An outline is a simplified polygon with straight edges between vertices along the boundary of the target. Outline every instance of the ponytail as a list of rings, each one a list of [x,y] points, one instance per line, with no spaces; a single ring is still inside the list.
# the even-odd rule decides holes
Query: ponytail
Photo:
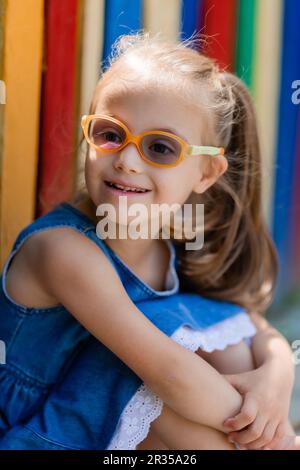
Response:
[[[205,209],[204,246],[199,252],[184,252],[183,247],[177,243],[179,263],[179,274],[183,290],[195,291],[206,296],[234,302],[252,311],[263,313],[271,302],[278,272],[278,260],[276,250],[262,215],[261,172],[261,158],[254,106],[251,98],[243,82],[231,73],[224,72],[219,74],[221,88],[222,100],[227,102],[227,106],[231,102],[231,118],[228,126],[228,112],[226,112],[227,126],[223,112],[218,115],[217,132],[225,149],[225,155],[228,160],[228,170],[200,197]]]

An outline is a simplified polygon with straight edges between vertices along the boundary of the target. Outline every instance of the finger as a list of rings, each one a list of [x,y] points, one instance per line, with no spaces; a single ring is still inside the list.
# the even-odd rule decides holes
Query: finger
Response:
[[[257,404],[255,399],[249,394],[246,394],[244,400],[242,407],[239,413],[235,416],[227,419],[223,422],[224,426],[229,428],[235,431],[239,431],[252,423],[255,419],[257,415]]]
[[[284,435],[279,444],[276,448],[276,450],[299,450],[299,446],[298,449],[295,445],[296,439],[297,439],[295,435],[294,436],[288,435]]]
[[[281,445],[282,447],[283,442],[282,442],[285,435],[285,426],[283,423],[279,423],[277,427],[273,438],[267,447],[270,449],[276,450],[280,450]]]
[[[226,374],[228,375],[224,375],[224,376],[229,383],[241,394],[243,395],[246,394],[247,390],[245,385],[241,382],[241,380],[239,376],[241,374],[235,375],[231,374],[233,375]]]
[[[251,442],[250,444],[246,445],[247,449],[251,450],[258,449],[262,449],[266,445],[269,449],[270,447],[270,443],[274,437],[278,424],[277,422],[268,422],[263,430],[261,437]]]
[[[266,420],[262,417],[258,416],[253,423],[244,430],[237,432],[229,433],[229,439],[230,439],[239,444],[242,445],[250,444],[252,442],[260,438],[261,437],[264,430],[266,424]]]

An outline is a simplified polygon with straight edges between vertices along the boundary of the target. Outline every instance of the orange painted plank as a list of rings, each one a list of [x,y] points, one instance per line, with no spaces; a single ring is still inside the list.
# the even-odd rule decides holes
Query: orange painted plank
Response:
[[[2,174],[2,161],[3,143],[4,121],[4,113],[6,98],[6,88],[4,78],[4,69],[3,71],[4,63],[4,38],[5,18],[6,0],[0,0],[0,174]],[[1,199],[1,186],[2,180],[0,176],[0,201]],[[1,203],[0,205],[0,225],[1,223]],[[1,244],[2,240],[0,240],[0,248],[2,243]],[[0,234],[1,232],[1,226],[0,228]]]
[[[6,86],[6,103],[4,109],[3,141],[2,148],[1,186],[0,203],[1,207],[0,218],[1,251],[0,255],[2,267],[16,237],[21,229],[34,219],[35,208],[36,179],[38,156],[38,146],[41,79],[43,35],[43,10],[44,4],[43,0],[15,0],[6,2],[4,37],[4,58],[3,75]]]

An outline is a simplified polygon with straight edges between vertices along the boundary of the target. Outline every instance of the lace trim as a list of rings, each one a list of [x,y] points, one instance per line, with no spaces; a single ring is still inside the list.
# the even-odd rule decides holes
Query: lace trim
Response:
[[[115,434],[108,449],[108,450],[119,449],[135,449],[137,445],[145,439],[149,431],[150,425],[161,413],[163,405],[163,401],[157,396],[143,383],[127,405],[121,416],[121,419],[118,431]]]
[[[242,313],[227,319],[203,330],[195,330],[187,326],[180,327],[172,336],[172,339],[184,347],[194,352],[199,348],[207,352],[211,352],[215,350],[223,350],[230,345],[238,344],[242,339],[251,337],[256,334],[256,329],[252,322],[247,314]]]
[[[144,440],[148,434],[151,424],[161,413],[163,406],[163,401],[156,395],[151,390],[148,386],[143,383],[128,403],[121,415],[118,426],[107,450],[134,450],[138,444]],[[214,350],[224,350],[228,345],[238,344],[241,340],[251,337],[256,333],[256,329],[247,314],[241,313],[225,320],[205,329],[195,330],[187,326],[182,326],[174,332],[171,338],[179,344],[195,353],[199,347],[208,353]]]

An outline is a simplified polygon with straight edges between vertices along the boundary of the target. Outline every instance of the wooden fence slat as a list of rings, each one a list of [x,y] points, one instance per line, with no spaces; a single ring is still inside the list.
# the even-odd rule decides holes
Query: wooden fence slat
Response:
[[[19,0],[6,2],[4,37],[4,62],[3,75],[6,86],[6,103],[4,107],[4,122],[2,134],[3,141],[2,148],[0,210],[1,218],[0,222],[1,240],[1,267],[6,259],[14,241],[20,230],[34,219],[35,207],[36,180],[38,156],[39,124],[40,98],[44,21],[43,10],[44,4],[43,0]]]
[[[79,51],[80,4],[79,0],[47,0],[46,5],[45,71],[44,69],[42,94],[41,133],[41,145],[40,149],[37,217],[48,211],[57,203],[68,198],[72,195],[76,181],[77,131],[78,107]]]
[[[278,118],[278,98],[279,92],[280,70],[281,47],[282,41],[282,21],[283,9],[282,0],[266,0],[257,3],[255,37],[255,48],[252,85],[253,89],[253,95],[257,111],[262,155],[263,177],[263,206],[265,218],[270,229],[272,225],[273,213],[273,207],[275,167],[276,137]]]

